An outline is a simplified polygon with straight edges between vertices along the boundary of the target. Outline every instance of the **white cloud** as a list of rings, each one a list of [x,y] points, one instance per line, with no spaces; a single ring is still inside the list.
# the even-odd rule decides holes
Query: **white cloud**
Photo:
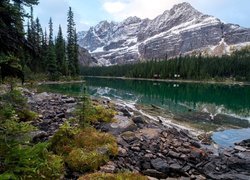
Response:
[[[126,18],[130,16],[137,16],[141,18],[148,18],[152,19],[156,17],[158,15],[162,13],[166,10],[171,8],[173,5],[186,1],[186,0],[103,0],[103,8],[117,20],[121,20]],[[190,2],[196,1],[194,0],[188,0]]]
[[[124,10],[125,10],[126,4],[118,1],[119,2],[105,2],[103,6],[105,10],[109,13],[113,14],[120,13]]]

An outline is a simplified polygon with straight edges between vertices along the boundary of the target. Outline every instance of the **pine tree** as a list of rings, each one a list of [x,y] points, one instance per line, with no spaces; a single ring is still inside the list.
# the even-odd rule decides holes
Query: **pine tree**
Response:
[[[45,28],[44,33],[44,35],[42,37],[41,54],[41,64],[40,62],[41,68],[41,72],[46,72],[47,64],[47,60],[48,54],[47,56],[48,52],[48,43],[47,39],[48,41],[47,32]]]
[[[0,52],[6,55],[10,54],[11,53],[17,55],[20,53],[20,47],[30,50],[29,46],[28,45],[24,39],[23,23],[23,19],[25,15],[26,16],[25,12],[22,7],[23,5],[27,6],[31,6],[37,4],[39,0],[13,0],[12,2],[8,1],[0,1],[0,10],[1,8],[0,15],[1,18],[0,29],[1,34],[0,39]]]
[[[74,60],[74,64],[77,76],[78,75],[79,75],[80,72],[79,67],[78,50],[79,46],[78,48],[78,42],[76,30],[75,28],[74,35],[74,56],[75,54]]]
[[[58,35],[57,35],[55,47],[56,51],[56,59],[58,70],[61,74],[66,75],[67,75],[67,69],[66,56],[65,52],[66,52],[65,44],[65,40],[63,38],[62,30],[60,24],[59,26]]]
[[[78,49],[76,41],[77,41],[74,19],[74,16],[71,7],[70,7],[68,12],[68,16],[67,23],[68,21],[67,30],[67,42],[68,40],[67,49],[67,55],[68,61],[69,75],[73,75],[74,76],[78,74],[79,73],[78,62],[78,53],[77,49]]]
[[[48,47],[47,62],[47,70],[49,74],[51,79],[54,80],[57,70],[56,61],[56,57],[54,44],[53,39],[53,25],[52,20],[50,17],[49,24],[49,43]]]

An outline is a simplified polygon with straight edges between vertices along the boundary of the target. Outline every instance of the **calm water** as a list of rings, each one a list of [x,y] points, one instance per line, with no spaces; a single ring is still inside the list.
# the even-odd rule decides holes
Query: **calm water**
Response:
[[[70,84],[48,85],[42,85],[41,88],[47,91],[59,92],[74,95],[80,95],[83,91],[84,87],[87,86],[88,93],[93,96],[99,97],[103,96],[115,99],[120,99],[126,101],[130,101],[145,105],[154,105],[159,106],[171,112],[179,121],[193,123],[206,130],[215,130],[226,126],[232,129],[240,128],[243,130],[231,130],[230,134],[237,136],[236,140],[228,141],[228,132],[224,131],[213,135],[214,140],[220,144],[232,145],[233,143],[242,139],[250,138],[250,86],[230,85],[209,84],[187,83],[159,82],[130,80],[91,78],[86,78],[86,84]],[[223,133],[223,132],[227,133],[227,137]]]

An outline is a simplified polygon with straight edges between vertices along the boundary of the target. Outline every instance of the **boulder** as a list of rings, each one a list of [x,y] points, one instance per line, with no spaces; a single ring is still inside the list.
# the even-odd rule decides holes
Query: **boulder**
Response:
[[[135,116],[137,117],[133,117],[132,119],[135,124],[144,124],[145,123],[144,119],[140,116]]]
[[[48,134],[44,131],[36,131],[31,133],[32,141],[36,143],[42,141],[46,140],[48,138]]]
[[[154,169],[149,169],[142,171],[143,174],[149,176],[154,177],[160,179],[161,179],[169,177],[165,174]]]
[[[141,129],[139,135],[144,137],[149,140],[157,138],[159,138],[159,136],[161,132],[162,131],[158,128],[143,128],[145,129]]]
[[[137,140],[135,139],[139,139],[135,136],[135,133],[130,131],[126,131],[128,132],[124,132],[121,136],[126,142],[131,143],[131,142]]]
[[[100,171],[106,173],[114,173],[116,168],[115,164],[114,163],[110,161],[111,162],[109,162],[105,165],[100,167]]]
[[[104,128],[106,132],[110,132],[111,134],[118,135],[124,132],[129,131],[134,131],[138,128],[137,127],[133,121],[127,117],[118,115],[117,114],[114,118],[115,122],[110,124],[105,124],[101,125],[100,129],[102,129]]]
[[[50,99],[50,95],[46,92],[45,92],[38,94],[34,95],[32,99],[33,99],[33,101],[37,102],[47,100],[45,99]]]
[[[125,108],[122,108],[120,111],[122,112],[124,116],[131,117],[131,115],[129,111]]]
[[[77,101],[73,98],[68,98],[63,100],[65,101],[65,102],[69,104],[71,103],[75,103]]]
[[[168,174],[170,170],[170,168],[166,160],[159,158],[151,160],[151,164],[154,169],[158,171],[163,173]]]

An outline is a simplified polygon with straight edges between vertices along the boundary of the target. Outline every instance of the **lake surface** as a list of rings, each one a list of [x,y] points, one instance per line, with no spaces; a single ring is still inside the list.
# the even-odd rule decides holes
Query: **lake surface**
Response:
[[[158,106],[166,110],[170,113],[174,115],[174,119],[182,123],[188,123],[208,131],[210,130],[217,131],[227,128],[232,129],[229,134],[234,134],[234,138],[229,139],[228,131],[222,131],[213,134],[213,139],[218,143],[227,146],[231,146],[235,142],[245,139],[250,138],[250,86],[213,84],[191,83],[160,82],[132,80],[113,79],[99,78],[86,78],[86,84],[68,84],[46,85],[42,85],[41,88],[47,91],[58,92],[74,95],[81,95],[86,87],[89,94],[96,97],[107,97],[113,99],[120,99],[124,101],[133,102],[147,106]],[[237,131],[233,129],[238,129]]]

